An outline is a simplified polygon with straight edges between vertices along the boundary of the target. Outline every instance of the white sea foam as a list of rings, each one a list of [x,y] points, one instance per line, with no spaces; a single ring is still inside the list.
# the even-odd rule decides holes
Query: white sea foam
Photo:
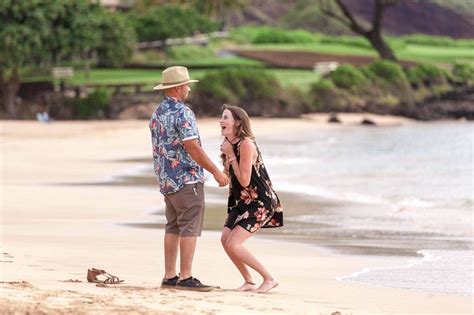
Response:
[[[436,292],[464,295],[470,295],[474,294],[473,281],[473,276],[472,255],[471,251],[431,250],[421,250],[418,252],[422,257],[407,260],[403,265],[374,268],[365,268],[349,276],[341,277],[336,280],[358,283],[362,283],[380,286],[413,289]]]

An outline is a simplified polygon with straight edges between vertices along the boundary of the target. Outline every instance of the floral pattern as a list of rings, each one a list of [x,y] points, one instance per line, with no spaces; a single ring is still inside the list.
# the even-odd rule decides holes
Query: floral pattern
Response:
[[[245,187],[241,186],[231,167],[229,171],[231,182],[229,186],[228,215],[225,224],[226,227],[233,228],[237,225],[239,225],[248,231],[253,233],[262,228],[270,228],[283,226],[283,209],[277,195],[274,190],[264,164],[258,147],[255,142],[258,152],[258,156],[257,160],[252,167],[252,172],[249,186]],[[240,160],[240,142],[233,145],[234,152],[239,162]]]
[[[160,185],[160,191],[164,194],[169,194],[174,193],[183,188],[184,184],[191,182],[204,182],[204,175],[202,167],[196,163],[186,151],[182,143],[185,140],[196,139],[200,142],[199,132],[197,128],[195,116],[191,109],[181,102],[171,97],[165,97],[162,103],[157,107],[150,120],[149,125],[151,133],[155,174]]]

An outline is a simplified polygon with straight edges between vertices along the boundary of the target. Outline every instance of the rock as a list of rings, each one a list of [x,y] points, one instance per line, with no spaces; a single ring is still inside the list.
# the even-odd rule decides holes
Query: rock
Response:
[[[420,120],[454,119],[459,119],[474,120],[474,87],[464,87],[453,91],[447,92],[438,96],[429,98],[420,103],[406,106],[401,106],[399,111],[393,114],[407,116],[408,117]]]
[[[375,122],[367,118],[364,118],[361,122],[360,124],[363,125],[375,126],[376,124]]]
[[[330,123],[341,123],[341,122],[337,116],[337,114],[333,113],[331,114],[330,115],[328,121]]]

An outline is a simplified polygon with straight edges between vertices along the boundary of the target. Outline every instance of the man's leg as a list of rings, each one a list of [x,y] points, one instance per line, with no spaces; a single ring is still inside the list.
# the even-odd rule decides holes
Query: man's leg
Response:
[[[180,238],[178,234],[165,233],[164,242],[165,269],[165,274],[164,278],[168,279],[176,276],[177,274],[176,269],[176,265],[178,249],[179,242]]]
[[[165,213],[167,221],[165,228],[164,246],[165,266],[165,273],[164,278],[169,279],[175,277],[177,274],[176,269],[176,265],[179,242],[179,230],[177,226],[177,215],[176,210],[173,205],[171,198],[169,196],[165,196],[164,200],[166,205],[165,209]]]
[[[186,279],[192,276],[192,266],[197,239],[197,237],[201,235],[204,211],[204,200],[203,183],[197,184],[187,184],[178,192],[169,197],[176,211],[176,225],[179,232],[180,267],[180,279]]]
[[[182,236],[179,241],[180,247],[180,279],[186,279],[192,276],[192,264],[196,245],[197,237],[193,236]]]

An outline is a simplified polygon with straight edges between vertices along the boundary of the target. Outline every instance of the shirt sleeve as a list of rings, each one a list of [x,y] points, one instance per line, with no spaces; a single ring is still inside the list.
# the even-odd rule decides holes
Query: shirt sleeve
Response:
[[[194,139],[199,137],[199,134],[194,113],[188,108],[184,108],[178,115],[177,120],[176,119],[179,135],[180,140],[183,141]]]

